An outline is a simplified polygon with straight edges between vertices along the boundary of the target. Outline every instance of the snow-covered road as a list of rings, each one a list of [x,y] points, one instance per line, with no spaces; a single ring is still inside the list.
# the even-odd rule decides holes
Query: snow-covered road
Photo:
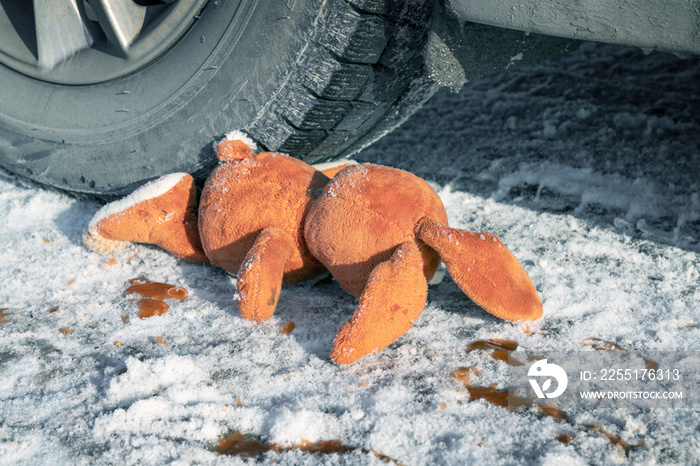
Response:
[[[442,90],[403,126],[357,156],[356,160],[398,167],[426,178],[444,201],[452,226],[497,234],[521,260],[544,300],[544,317],[534,325],[511,324],[491,317],[466,298],[448,277],[429,290],[428,303],[419,321],[404,337],[384,351],[342,368],[327,357],[337,330],[352,313],[357,302],[332,281],[284,287],[274,318],[264,324],[242,321],[232,300],[236,279],[215,268],[183,263],[152,247],[133,245],[104,258],[81,245],[82,230],[100,206],[25,184],[0,171],[0,218],[6,218],[0,241],[0,464],[237,464],[244,461],[290,464],[596,464],[696,464],[700,462],[700,410],[616,409],[570,413],[562,420],[531,410],[511,411],[471,396],[461,377],[470,366],[471,387],[505,387],[509,365],[489,357],[489,351],[466,351],[467,345],[486,338],[517,341],[518,351],[594,351],[585,340],[593,336],[636,351],[700,351],[700,61],[588,43],[574,53],[551,62],[512,70],[471,83],[457,95]],[[137,305],[123,292],[137,276],[182,287],[190,292],[186,301],[172,301],[166,314],[139,320]],[[229,445],[254,455],[248,460],[215,452],[220,439],[236,432]],[[296,327],[288,334],[279,331],[290,320]]]

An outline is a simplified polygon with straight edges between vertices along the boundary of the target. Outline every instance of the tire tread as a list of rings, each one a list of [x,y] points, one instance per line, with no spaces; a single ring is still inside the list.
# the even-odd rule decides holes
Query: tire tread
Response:
[[[432,2],[424,0],[325,0],[311,38],[297,60],[296,67],[277,94],[246,130],[254,138],[267,150],[284,152],[311,162],[323,161],[349,155],[367,145],[401,122],[438,88],[430,82],[421,78],[422,64],[421,50],[429,29]]]

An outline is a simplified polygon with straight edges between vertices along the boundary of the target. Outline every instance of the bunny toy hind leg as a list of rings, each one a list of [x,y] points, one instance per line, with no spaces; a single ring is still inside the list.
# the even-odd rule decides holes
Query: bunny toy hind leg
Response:
[[[488,233],[473,233],[463,230],[450,228],[430,217],[425,217],[420,220],[416,229],[417,237],[437,252],[445,264],[452,278],[465,293],[477,304],[488,312],[500,318],[511,321],[528,320],[538,320],[543,312],[541,300],[531,280],[516,258],[497,237]]]
[[[330,357],[338,364],[347,364],[358,360],[368,354],[382,350],[405,334],[419,317],[423,310],[427,299],[427,282],[424,272],[423,256],[415,241],[407,241],[398,246],[390,258],[374,267],[360,299],[360,303],[351,319],[346,322],[340,330],[335,340]]]

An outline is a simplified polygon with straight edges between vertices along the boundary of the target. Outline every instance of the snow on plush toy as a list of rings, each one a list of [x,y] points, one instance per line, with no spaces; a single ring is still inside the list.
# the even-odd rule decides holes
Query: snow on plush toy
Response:
[[[425,181],[405,171],[371,164],[349,164],[322,172],[298,159],[275,153],[254,153],[255,144],[240,132],[231,133],[215,147],[221,163],[209,177],[197,205],[195,184],[190,174],[172,174],[150,183],[121,200],[107,205],[97,212],[84,235],[85,244],[103,254],[129,242],[154,243],[186,261],[211,263],[237,275],[236,301],[243,318],[262,322],[273,316],[282,283],[300,282],[329,271],[345,290],[361,299],[351,319],[343,325],[334,343],[330,358],[342,365],[384,348],[402,336],[418,318],[427,301],[427,285],[442,259],[456,284],[475,302],[493,315],[511,321],[538,319],[542,314],[542,304],[532,282],[513,254],[493,235],[448,228],[445,209],[439,197]]]

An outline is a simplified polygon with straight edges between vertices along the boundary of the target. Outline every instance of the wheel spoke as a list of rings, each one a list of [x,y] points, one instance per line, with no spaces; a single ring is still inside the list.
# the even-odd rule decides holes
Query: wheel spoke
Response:
[[[147,7],[138,4],[131,0],[90,0],[90,5],[113,50],[124,54],[128,51],[129,47],[138,36],[143,28],[146,19]]]
[[[197,20],[208,0],[0,0],[0,67],[7,66],[23,74],[43,81],[61,84],[78,85],[102,82],[131,74],[147,66],[174,46]],[[253,2],[257,0],[234,0],[244,2]]]
[[[47,70],[52,69],[69,57],[81,50],[89,47],[99,38],[97,30],[92,26],[85,16],[82,6],[82,0],[33,0],[38,59],[38,63],[41,68]]]

